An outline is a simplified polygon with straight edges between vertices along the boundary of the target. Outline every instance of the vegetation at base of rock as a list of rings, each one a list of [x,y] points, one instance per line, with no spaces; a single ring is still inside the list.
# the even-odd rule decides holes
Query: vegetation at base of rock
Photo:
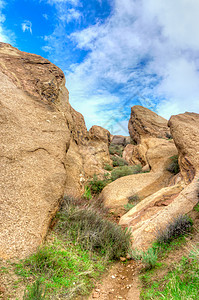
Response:
[[[84,191],[83,198],[89,200],[92,198],[91,191],[90,187],[86,185],[84,189]]]
[[[72,198],[66,197],[60,212],[59,221],[56,230],[67,236],[73,243],[79,243],[83,249],[90,250],[88,251],[96,252],[104,257],[105,260],[116,259],[122,256],[126,255],[130,248],[130,232],[125,231],[118,225],[109,221],[91,207],[83,207],[75,205]]]
[[[124,159],[118,156],[111,156],[111,159],[113,163],[113,167],[116,167],[128,165],[128,162]]]
[[[113,181],[121,177],[122,177],[134,174],[141,173],[142,171],[142,166],[140,165],[137,165],[133,166],[127,166],[119,167],[115,169],[111,172],[111,180]]]
[[[132,166],[125,166],[114,168],[111,173],[111,174],[108,173],[103,175],[103,178],[100,178],[95,174],[91,180],[88,183],[85,189],[84,195],[83,196],[89,200],[90,194],[89,195],[90,191],[92,195],[97,195],[101,193],[101,192],[105,187],[105,186],[119,178],[126,176],[135,174],[143,172],[142,171],[142,166],[140,165],[136,165]]]
[[[37,279],[32,285],[33,286],[28,287],[24,293],[23,300],[41,300],[45,299],[45,292],[42,286],[42,285],[41,281]]]
[[[199,202],[194,208],[195,211],[199,212]]]
[[[165,243],[165,244],[170,242],[174,239],[181,236],[185,235],[186,233],[191,231],[193,224],[193,222],[191,218],[186,215],[181,215],[174,219],[170,222],[168,224],[164,229],[160,230],[158,230],[157,237],[157,242],[161,244],[161,243]]]
[[[198,299],[199,274],[199,251],[198,247],[194,247],[194,249],[190,253],[188,257],[183,257],[179,263],[171,268],[166,269],[170,269],[167,273],[163,278],[154,279],[152,280],[149,273],[141,277],[143,285],[143,290],[141,293],[141,300],[160,299],[166,299],[170,300],[171,299],[175,300],[182,299],[191,299],[195,300]]]
[[[51,297],[55,296],[60,299],[70,299],[79,293],[83,295],[87,294],[93,287],[93,282],[104,270],[106,266],[106,262],[102,258],[102,257],[94,253],[90,254],[88,250],[83,250],[78,243],[74,244],[69,240],[63,236],[59,237],[53,234],[52,240],[41,246],[35,254],[17,264],[15,268],[17,274],[24,277],[26,281],[31,280],[31,281],[39,279],[44,287],[45,285],[46,297],[50,296]]]
[[[113,169],[113,167],[111,165],[107,164],[105,164],[104,169],[107,171],[112,171]]]
[[[95,195],[99,194],[104,188],[105,186],[111,182],[109,174],[104,174],[103,179],[100,179],[96,174],[92,177],[94,178],[88,182],[88,185],[92,194]]]
[[[178,155],[175,155],[171,157],[170,156],[171,162],[167,168],[167,172],[168,171],[174,174],[175,175],[179,173],[180,171],[178,160]]]
[[[158,254],[157,250],[153,248],[149,248],[146,252],[143,252],[142,257],[142,262],[144,265],[146,270],[147,269],[151,269],[155,267],[157,263],[158,255]]]
[[[124,146],[115,144],[110,144],[109,149],[110,156],[111,155],[115,155],[115,154],[121,157],[122,157],[123,152],[124,148]]]
[[[134,203],[139,201],[139,196],[135,194],[136,195],[133,195],[129,197],[128,198],[128,203]]]
[[[132,209],[135,205],[136,204],[128,203],[124,205],[124,208],[126,211],[127,212]]]

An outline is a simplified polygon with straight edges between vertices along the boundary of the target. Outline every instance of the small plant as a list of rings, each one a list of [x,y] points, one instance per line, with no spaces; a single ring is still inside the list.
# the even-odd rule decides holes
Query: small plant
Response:
[[[135,205],[136,204],[128,203],[124,205],[124,208],[126,211],[127,212],[132,209]]]
[[[199,212],[199,201],[194,208],[195,211]]]
[[[113,167],[111,165],[107,164],[105,164],[104,169],[107,171],[112,171],[113,169]]]
[[[110,144],[109,148],[109,152],[111,155],[115,155],[115,154],[121,157],[122,157],[123,152],[124,148],[124,146],[115,144]]]
[[[113,161],[113,167],[123,166],[128,165],[128,162],[122,158],[118,156],[111,156],[111,160]]]
[[[71,201],[67,201],[65,206],[62,207],[62,211],[60,213],[60,218],[59,222],[57,226],[57,230],[68,236],[72,241],[76,241],[85,249],[91,251],[95,251],[103,255],[107,259],[116,259],[121,256],[125,256],[130,246],[130,232],[125,231],[124,232],[120,226],[107,220],[103,218],[103,216],[91,208],[84,208],[74,205],[71,198]]]
[[[41,282],[40,280],[36,280],[30,288],[26,289],[25,294],[24,292],[23,300],[40,300],[45,299],[45,293],[42,287]]]
[[[174,239],[178,237],[180,237],[191,231],[193,224],[193,222],[191,218],[186,215],[180,215],[179,217],[175,218],[172,222],[168,223],[168,224],[165,229],[161,230],[158,231],[157,236],[157,242],[161,244],[162,243],[169,243]]]
[[[139,201],[139,196],[135,194],[136,195],[131,195],[133,196],[128,197],[128,203],[135,203]]]
[[[86,185],[85,188],[83,196],[84,199],[91,200],[92,198],[91,191],[90,187]]]
[[[170,156],[171,162],[167,168],[167,172],[168,171],[174,174],[175,175],[180,172],[180,170],[178,160],[178,155],[175,155],[171,157]]]
[[[158,256],[157,251],[155,249],[151,248],[150,248],[145,252],[143,252],[142,257],[142,263],[144,264],[145,268],[146,269],[150,269],[154,268],[157,262]]]
[[[133,166],[127,166],[119,167],[115,169],[111,172],[111,180],[113,181],[121,177],[122,177],[134,174],[140,173],[142,170],[142,169],[141,165],[137,165]]]
[[[111,182],[111,180],[109,178],[109,174],[107,175],[105,174],[103,179],[99,179],[97,175],[94,175],[92,180],[89,181],[88,185],[92,194],[96,195],[100,193],[104,188],[105,186]]]

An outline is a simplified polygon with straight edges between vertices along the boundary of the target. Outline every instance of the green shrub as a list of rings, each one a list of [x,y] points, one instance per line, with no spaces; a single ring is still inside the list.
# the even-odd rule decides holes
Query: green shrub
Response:
[[[120,226],[105,219],[97,212],[91,208],[82,208],[73,204],[73,200],[70,198],[65,198],[65,204],[62,208],[59,222],[56,228],[61,232],[67,235],[71,240],[76,241],[85,249],[91,251],[95,251],[103,255],[107,259],[116,259],[121,256],[125,256],[130,246],[130,233],[126,231],[125,233]]]
[[[130,175],[139,173],[143,170],[142,169],[141,165],[136,165],[134,166],[127,166],[119,167],[115,169],[111,172],[111,180],[113,181],[121,177]]]
[[[128,165],[128,162],[122,158],[118,156],[111,156],[111,160],[113,161],[113,167],[123,166]]]
[[[180,172],[180,170],[178,162],[178,155],[175,155],[171,157],[170,156],[171,162],[167,168],[167,172],[168,171],[176,175],[176,174]]]
[[[25,294],[24,292],[23,300],[40,300],[45,299],[45,292],[44,292],[42,287],[41,282],[40,280],[36,280],[35,284],[34,282],[33,284],[30,288],[26,289]]]
[[[84,199],[91,200],[92,196],[91,194],[91,190],[89,186],[86,185],[85,188],[83,196]]]
[[[124,205],[124,207],[126,211],[127,212],[132,209],[135,205],[136,204],[128,203]]]
[[[133,196],[128,197],[128,203],[134,203],[134,205],[136,201],[137,203],[139,200],[139,196],[135,194],[136,195],[131,195]]]
[[[105,164],[104,169],[107,171],[112,171],[113,169],[113,167],[111,165],[107,164]]]
[[[109,148],[109,152],[111,155],[115,155],[115,154],[121,157],[122,157],[123,152],[124,148],[124,146],[115,144],[110,144]]]
[[[161,230],[158,231],[157,236],[157,242],[161,244],[162,243],[168,243],[172,241],[174,239],[178,237],[180,237],[191,231],[193,225],[193,221],[186,215],[180,215],[179,217],[175,218],[172,222],[168,223],[168,224],[165,229]]]
[[[142,262],[144,265],[146,269],[150,269],[154,268],[157,262],[158,256],[157,251],[154,249],[153,248],[149,248],[146,252],[143,252],[142,257]]]
[[[96,195],[100,193],[104,188],[105,186],[111,182],[111,180],[109,178],[109,173],[107,176],[105,173],[104,178],[105,179],[99,179],[97,175],[94,175],[92,181],[91,179],[88,183],[88,185],[92,194]]]

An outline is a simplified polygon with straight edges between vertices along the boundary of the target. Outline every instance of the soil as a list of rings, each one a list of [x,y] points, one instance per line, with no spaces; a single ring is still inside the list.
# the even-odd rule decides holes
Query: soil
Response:
[[[141,263],[133,260],[130,260],[125,262],[120,262],[114,265],[104,277],[100,283],[98,283],[90,296],[88,300],[96,299],[105,300],[114,300],[118,299],[129,300],[140,300],[140,294],[138,284],[139,280],[138,279],[139,273],[142,268]]]

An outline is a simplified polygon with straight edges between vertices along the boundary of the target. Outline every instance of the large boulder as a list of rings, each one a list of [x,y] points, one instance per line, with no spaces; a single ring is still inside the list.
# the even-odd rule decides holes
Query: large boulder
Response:
[[[130,198],[135,195],[141,200],[150,195],[156,192],[160,189],[168,185],[171,179],[172,175],[171,173],[167,171],[167,167],[171,162],[171,157],[177,154],[177,150],[172,140],[171,141],[163,139],[153,138],[146,138],[142,140],[142,144],[132,147],[141,148],[140,152],[143,153],[143,157],[145,158],[146,162],[151,170],[150,173],[147,173],[131,175],[120,178],[106,186],[101,193],[100,198],[104,201],[105,206],[113,209],[123,205],[127,204]],[[141,163],[143,161],[140,159],[141,155],[137,156],[137,162],[134,159],[134,163]]]
[[[136,249],[140,249],[145,250],[150,247],[154,241],[157,237],[159,231],[164,229],[167,225],[179,216],[189,213],[198,202],[198,191],[199,189],[198,178],[195,178],[190,185],[186,186],[180,185],[164,188],[161,190],[150,196],[139,203],[120,219],[120,225],[130,228],[129,229],[132,233],[132,247]]]
[[[156,238],[158,231],[163,229],[171,222],[180,215],[189,213],[198,202],[199,188],[199,184],[198,180],[199,176],[199,115],[194,113],[186,113],[170,117],[169,124],[173,138],[179,154],[179,160],[181,175],[184,180],[179,179],[179,176],[173,181],[178,183],[177,184],[164,188],[146,198],[138,204],[120,219],[120,224],[130,229],[133,237],[133,248],[136,248],[146,250]],[[154,149],[151,153],[152,157],[154,157]]]
[[[171,117],[168,123],[172,134],[174,138],[174,141],[179,152],[179,162],[181,173],[184,179],[187,183],[191,182],[199,169],[199,114],[185,112],[187,113],[177,115]]]
[[[141,138],[148,137],[166,138],[170,137],[170,133],[167,124],[167,120],[161,117],[154,112],[144,107],[138,105],[131,107],[131,115],[128,126],[129,132],[132,140],[137,144],[141,143]]]
[[[93,172],[98,172],[96,165],[100,167],[100,172],[105,161],[109,161],[108,144],[108,137],[88,133],[83,116],[74,110],[70,105],[68,99],[68,92],[65,86],[65,79],[62,71],[47,60],[39,56],[22,52],[8,44],[0,43],[0,124],[1,128],[0,143],[0,258],[7,258],[17,257],[22,258],[35,251],[45,236],[52,218],[57,210],[64,194],[80,195],[83,190],[83,182],[87,167],[84,160],[84,152],[81,148],[90,146],[95,148],[94,135],[98,137],[99,143],[103,144],[103,154],[107,156],[101,163],[102,155],[98,155],[94,163]],[[93,150],[86,155],[93,157]]]
[[[129,136],[116,135],[112,136],[111,142],[112,144],[126,146],[128,144],[130,144],[130,136]]]

